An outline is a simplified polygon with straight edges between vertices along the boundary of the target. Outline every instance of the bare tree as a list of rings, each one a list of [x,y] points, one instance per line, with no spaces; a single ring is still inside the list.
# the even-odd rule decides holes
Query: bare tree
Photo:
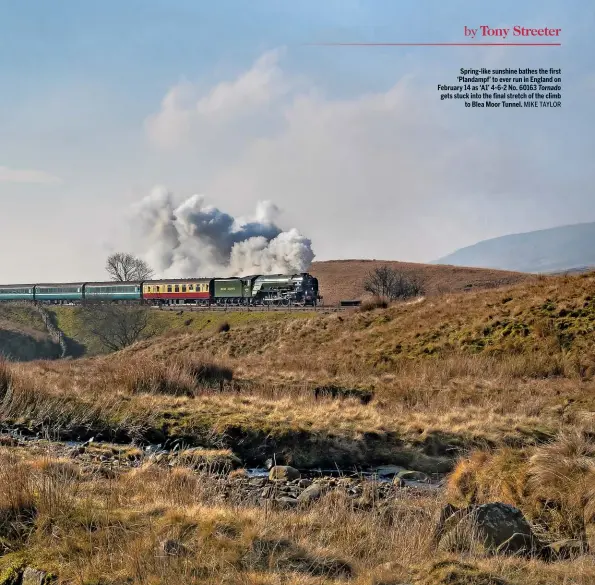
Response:
[[[154,275],[154,271],[150,267],[145,261],[128,253],[114,253],[108,257],[106,264],[106,270],[109,274],[112,280],[117,281],[140,281],[149,279]]]
[[[377,297],[390,301],[409,298],[421,295],[424,291],[422,283],[416,277],[408,275],[400,271],[391,268],[386,265],[375,269],[368,274],[364,282],[364,290],[372,294]]]
[[[149,310],[141,306],[134,306],[98,303],[86,305],[82,314],[83,323],[86,329],[97,338],[106,349],[116,351],[128,346],[146,336],[149,323]]]

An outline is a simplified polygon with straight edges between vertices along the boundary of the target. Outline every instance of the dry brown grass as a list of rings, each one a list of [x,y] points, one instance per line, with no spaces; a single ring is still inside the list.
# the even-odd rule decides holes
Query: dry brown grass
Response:
[[[230,382],[233,378],[233,372],[231,368],[209,361],[187,358],[175,359],[164,362],[140,357],[132,360],[120,360],[115,368],[111,382],[114,386],[132,394],[162,394],[174,396],[193,396],[202,390],[214,388],[221,389],[223,382]]]
[[[589,556],[549,565],[538,561],[468,555],[463,559],[435,552],[430,543],[434,517],[441,503],[433,496],[414,496],[405,492],[381,508],[359,509],[341,491],[331,492],[310,508],[291,511],[262,510],[232,497],[227,501],[221,499],[221,484],[226,479],[177,467],[169,470],[149,463],[108,480],[90,469],[72,471],[62,461],[54,461],[49,453],[40,460],[23,452],[19,458],[1,450],[0,501],[3,510],[11,509],[12,526],[1,525],[5,554],[0,557],[0,573],[11,566],[18,574],[26,564],[40,567],[58,576],[60,583],[113,585],[246,583],[256,584],[329,585],[350,582],[354,585],[451,585],[455,584],[514,585],[547,585],[588,584],[595,578],[595,561]]]
[[[595,325],[594,276],[559,277],[503,289],[456,294],[406,303],[398,303],[388,309],[364,312],[354,311],[308,319],[291,320],[238,327],[221,336],[190,334],[142,343],[129,350],[129,354],[139,353],[155,358],[204,352],[233,361],[233,367],[247,378],[270,381],[287,380],[321,383],[333,379],[346,384],[355,379],[375,384],[384,376],[400,377],[412,369],[431,367],[438,369],[445,363],[474,366],[476,375],[485,365],[490,371],[519,378],[550,378],[563,377],[589,381],[595,371]],[[439,366],[426,365],[439,357]]]
[[[378,298],[373,298],[371,299],[367,299],[362,302],[359,308],[359,311],[364,312],[371,311],[377,309],[386,309],[389,305],[388,301]]]
[[[476,452],[460,463],[449,478],[449,498],[457,503],[481,503],[500,501],[517,506],[550,538],[574,538],[587,542],[589,535],[594,534],[595,510],[595,444],[590,434],[575,428],[563,432],[555,441],[535,448],[522,450],[506,449],[492,453]],[[589,544],[595,547],[595,539]]]
[[[415,466],[422,471],[444,469],[447,461],[468,449],[486,445],[530,445],[553,436],[564,423],[565,412],[558,409],[560,388],[543,381],[516,381],[506,377],[479,381],[469,373],[480,364],[452,366],[450,370],[437,366],[412,369],[410,373],[383,382],[392,385],[391,393],[364,405],[356,398],[341,400],[315,399],[310,387],[286,382],[275,389],[270,383],[243,385],[237,381],[239,393],[192,386],[188,373],[171,365],[177,362],[151,362],[137,355],[133,360],[103,358],[91,360],[11,366],[16,383],[4,399],[2,414],[7,419],[47,428],[59,434],[81,432],[83,437],[99,434],[109,437],[120,436],[124,439],[143,435],[160,443],[167,437],[182,437],[198,446],[213,448],[230,447],[244,458],[272,456],[260,447],[273,438],[276,450],[300,465],[356,465],[390,462]],[[568,393],[580,391],[575,384],[568,382]],[[180,394],[180,389],[195,389],[190,397]],[[176,391],[163,393],[164,385]]]

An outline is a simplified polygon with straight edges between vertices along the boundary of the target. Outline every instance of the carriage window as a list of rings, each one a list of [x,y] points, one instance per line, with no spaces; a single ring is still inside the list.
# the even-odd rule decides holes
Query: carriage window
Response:
[[[173,286],[169,285],[167,287],[167,292],[172,292],[172,287]]]
[[[191,291],[193,290],[193,285],[191,284],[189,285],[188,286],[188,290]]]
[[[182,292],[186,292],[186,287],[187,289],[186,285],[182,285]]]
[[[175,292],[179,292],[179,285],[175,285]]]

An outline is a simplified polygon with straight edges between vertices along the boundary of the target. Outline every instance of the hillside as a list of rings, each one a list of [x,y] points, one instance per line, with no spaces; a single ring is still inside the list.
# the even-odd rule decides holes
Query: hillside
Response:
[[[52,340],[39,314],[30,307],[15,305],[0,305],[0,356],[16,361],[26,361],[36,359],[54,359],[60,356],[60,346]]]
[[[517,360],[541,375],[555,374],[565,368],[581,368],[595,375],[595,272],[585,275],[548,278],[541,277],[529,282],[492,290],[482,290],[398,303],[389,308],[367,311],[353,310],[343,314],[322,315],[309,319],[247,324],[220,335],[204,334],[149,340],[130,348],[129,352],[163,357],[203,351],[236,361],[253,376],[318,381],[323,377],[380,377],[385,373],[391,375],[409,363],[433,357],[468,356],[484,355],[494,359]]]
[[[483,241],[471,246],[460,249],[436,261],[435,264],[441,264],[509,270],[533,273],[545,273],[569,271],[595,266],[595,222],[591,222],[558,227],[524,233],[508,235]]]
[[[386,265],[419,278],[424,285],[427,295],[433,295],[454,292],[497,287],[525,281],[531,278],[529,275],[511,272],[478,268],[468,268],[393,261],[371,260],[335,260],[313,263],[309,272],[319,279],[320,289],[324,299],[324,304],[335,305],[342,300],[360,299],[366,295],[363,284],[367,274],[376,268]]]
[[[210,334],[217,331],[219,327],[225,324],[234,329],[238,326],[255,323],[282,321],[289,319],[303,319],[315,315],[313,311],[288,312],[284,311],[211,311],[207,310],[195,311],[176,311],[151,309],[149,314],[148,325],[141,337],[151,337],[168,336],[184,333],[196,333],[201,332]],[[97,337],[90,332],[83,318],[84,309],[80,307],[55,305],[47,309],[53,317],[56,324],[78,352],[71,354],[75,357],[82,355],[90,356],[105,353],[107,349],[102,346]]]

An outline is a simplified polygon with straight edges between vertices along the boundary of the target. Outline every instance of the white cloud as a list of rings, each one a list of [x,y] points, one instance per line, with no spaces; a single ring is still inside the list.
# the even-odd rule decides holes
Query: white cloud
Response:
[[[44,171],[28,169],[15,169],[4,166],[0,166],[0,183],[21,183],[44,184],[54,184],[61,183],[61,179]]]
[[[182,98],[188,88],[175,87],[165,98],[161,111],[148,122],[153,138],[170,138],[169,146],[208,149],[215,139],[218,143],[214,176],[203,182],[203,191],[214,201],[254,202],[265,198],[283,206],[291,223],[312,239],[316,254],[323,258],[370,257],[423,261],[435,259],[456,248],[490,236],[542,227],[556,220],[555,210],[566,187],[550,162],[559,146],[547,138],[548,121],[556,121],[550,111],[482,111],[464,107],[460,100],[441,101],[435,86],[448,78],[444,71],[425,70],[418,76],[401,77],[389,90],[343,99],[329,98],[315,86],[298,83],[279,67],[277,54],[269,54],[233,82],[220,84],[190,104]],[[249,127],[239,121],[251,120]]]
[[[256,111],[261,112],[289,91],[290,87],[286,77],[278,66],[282,50],[275,50],[266,53],[259,58],[248,71],[244,72],[231,82],[222,82],[201,96],[196,87],[190,83],[186,82],[176,85],[168,91],[162,102],[160,111],[147,119],[145,125],[148,136],[155,146],[166,149],[187,146],[195,136],[200,135],[206,141],[216,133],[233,124],[237,124],[247,116],[253,116]]]

